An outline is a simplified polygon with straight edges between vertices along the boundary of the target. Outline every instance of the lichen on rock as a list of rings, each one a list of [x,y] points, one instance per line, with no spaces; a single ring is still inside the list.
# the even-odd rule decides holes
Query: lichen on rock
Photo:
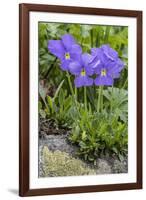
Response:
[[[97,173],[92,169],[91,169],[82,161],[78,159],[71,157],[68,153],[57,150],[53,152],[49,150],[47,146],[44,146],[43,150],[42,151],[42,162],[43,172],[42,176],[45,177],[51,177],[66,176],[70,176],[89,175],[94,175]]]

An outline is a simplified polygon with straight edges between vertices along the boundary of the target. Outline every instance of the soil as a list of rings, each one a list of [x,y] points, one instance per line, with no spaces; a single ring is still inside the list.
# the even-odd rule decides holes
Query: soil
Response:
[[[56,124],[55,121],[56,120],[50,119],[44,120],[40,118],[39,125],[40,123],[39,132],[39,136],[42,137],[46,137],[44,136],[49,135],[56,134],[54,135],[58,134],[56,135],[61,134],[66,134],[69,129],[65,127],[62,127]]]

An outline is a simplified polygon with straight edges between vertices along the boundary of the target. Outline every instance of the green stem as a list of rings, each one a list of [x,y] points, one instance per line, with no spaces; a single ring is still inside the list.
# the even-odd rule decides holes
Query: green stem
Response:
[[[78,98],[78,94],[77,91],[78,93],[76,86],[75,88],[75,98],[77,102]]]
[[[93,30],[92,28],[90,32],[91,38],[91,46],[92,48],[94,43],[93,40]]]
[[[84,87],[84,99],[85,109],[87,112],[87,93],[85,85]]]
[[[67,71],[67,77],[70,89],[71,93],[74,99],[74,93],[71,81],[69,73]]]
[[[100,40],[101,36],[100,38],[101,33],[100,35],[100,30],[99,30],[96,35],[96,42],[95,43],[98,48],[100,45]]]
[[[97,112],[100,112],[100,108],[101,100],[101,87],[100,85],[98,92],[99,90],[98,94],[98,98],[97,107]]]
[[[103,110],[103,86],[101,86],[101,113]]]
[[[74,91],[72,85],[72,84],[69,73],[67,71],[66,73],[67,77],[70,89],[72,95],[73,101],[74,103],[79,116],[80,118],[80,113],[78,109],[77,100],[76,102]]]
[[[82,46],[84,39],[82,36],[81,42],[81,46]]]
[[[57,60],[57,58],[55,58],[53,62],[47,72],[44,76],[44,79],[48,79],[50,73],[54,68],[56,64]]]
[[[111,27],[112,26],[107,26],[105,31],[104,42],[104,43],[108,43],[108,39]]]
[[[112,112],[113,99],[113,85],[112,88],[111,96],[110,105],[110,112]]]
[[[128,78],[127,78],[122,88],[123,89],[125,89],[126,86],[128,81]]]

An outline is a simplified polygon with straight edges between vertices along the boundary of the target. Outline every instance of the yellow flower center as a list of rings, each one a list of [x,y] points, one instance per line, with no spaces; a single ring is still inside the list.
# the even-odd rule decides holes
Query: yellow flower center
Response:
[[[65,53],[65,58],[66,60],[70,59],[70,55],[67,51],[67,53]]]
[[[106,72],[107,74],[106,69],[102,69],[101,72],[101,76],[106,76]]]
[[[86,74],[85,70],[82,70],[81,72],[81,76],[85,76]]]

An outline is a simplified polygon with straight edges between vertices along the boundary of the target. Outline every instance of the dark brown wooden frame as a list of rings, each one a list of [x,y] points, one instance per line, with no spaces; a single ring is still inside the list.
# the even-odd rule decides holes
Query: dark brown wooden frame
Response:
[[[45,195],[50,195],[70,193],[98,192],[99,191],[125,190],[134,189],[142,189],[142,11],[120,10],[109,9],[97,8],[75,7],[61,6],[51,5],[29,4],[19,4],[19,46],[20,50],[19,54],[20,68],[19,76],[20,74],[19,83],[19,97],[20,95],[19,108],[20,111],[19,116],[20,117],[19,126],[20,133],[19,140],[19,195],[22,196]],[[81,186],[56,188],[32,189],[29,188],[29,66],[29,12],[32,11],[46,12],[83,14],[94,15],[99,15],[129,17],[133,17],[137,19],[137,179],[136,183],[117,184],[103,185]]]

